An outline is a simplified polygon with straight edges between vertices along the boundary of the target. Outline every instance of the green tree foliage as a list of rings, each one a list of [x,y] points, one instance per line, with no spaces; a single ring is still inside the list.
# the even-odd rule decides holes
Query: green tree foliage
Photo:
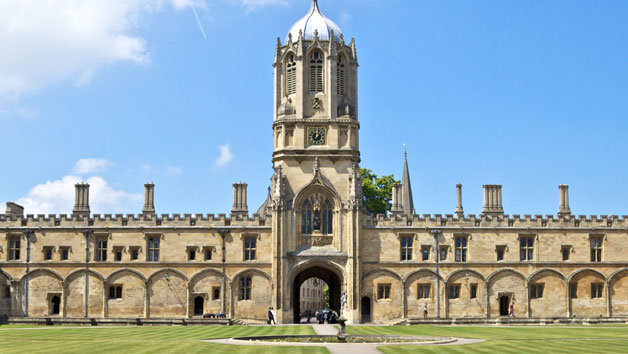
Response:
[[[360,172],[362,179],[363,202],[367,209],[374,214],[386,214],[392,207],[391,201],[392,197],[392,185],[399,182],[394,179],[394,175],[388,175],[379,177],[369,169],[360,168]]]
[[[323,292],[325,303],[325,308],[329,308],[330,306],[330,291],[329,286],[325,283],[324,287],[323,288]]]

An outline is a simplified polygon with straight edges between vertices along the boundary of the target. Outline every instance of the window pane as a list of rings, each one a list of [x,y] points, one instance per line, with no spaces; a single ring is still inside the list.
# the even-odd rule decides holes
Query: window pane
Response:
[[[461,238],[459,237],[457,237],[455,241],[455,243],[456,247],[460,247],[461,245]]]
[[[425,298],[429,298],[430,296],[430,286],[428,285],[426,286],[425,287]]]

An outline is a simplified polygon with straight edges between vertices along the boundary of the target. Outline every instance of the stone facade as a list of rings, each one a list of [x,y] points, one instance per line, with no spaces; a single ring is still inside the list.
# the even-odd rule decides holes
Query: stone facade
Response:
[[[77,184],[75,206],[71,215],[28,216],[16,203],[7,203],[7,212],[0,215],[0,316],[20,317],[153,318],[193,318],[209,313],[250,321],[264,321],[268,307],[276,308],[278,322],[291,323],[299,318],[301,284],[316,277],[330,287],[330,306],[353,322],[387,323],[422,317],[425,304],[430,318],[492,318],[503,316],[512,302],[518,317],[562,318],[628,316],[628,216],[572,216],[567,186],[559,186],[559,210],[556,216],[505,215],[503,211],[501,185],[485,185],[482,215],[466,215],[462,206],[462,185],[457,186],[458,198],[453,215],[416,215],[412,197],[408,165],[404,165],[403,182],[393,188],[393,211],[388,215],[371,215],[363,208],[361,193],[357,80],[358,63],[355,39],[347,43],[335,24],[322,16],[315,0],[309,14],[292,28],[284,44],[277,40],[274,68],[273,172],[268,199],[256,214],[248,213],[246,184],[233,184],[234,202],[231,215],[156,215],[153,183],[145,185],[146,198],[140,215],[93,215],[89,208],[89,185]]]
[[[302,314],[309,309],[313,315],[317,311],[326,309],[326,305],[324,297],[324,282],[317,278],[310,278],[303,283],[301,287],[300,306]]]

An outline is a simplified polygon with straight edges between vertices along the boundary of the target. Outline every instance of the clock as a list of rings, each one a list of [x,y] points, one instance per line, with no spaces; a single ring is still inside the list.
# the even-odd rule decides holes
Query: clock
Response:
[[[308,128],[307,134],[308,136],[308,145],[313,146],[321,146],[326,144],[326,128]]]

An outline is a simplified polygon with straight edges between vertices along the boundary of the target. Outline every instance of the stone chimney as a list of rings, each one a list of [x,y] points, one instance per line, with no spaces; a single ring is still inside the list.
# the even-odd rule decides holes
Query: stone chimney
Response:
[[[503,215],[504,213],[502,203],[502,185],[484,185],[484,203],[482,211],[482,215]]]
[[[561,217],[567,217],[571,216],[571,213],[569,203],[569,193],[568,189],[569,187],[570,186],[561,184],[560,186],[559,184],[559,205],[558,216]]]
[[[13,202],[7,202],[6,205],[6,211],[5,215],[8,217],[23,217],[24,215],[24,208],[21,206]]]
[[[402,184],[398,183],[396,183],[392,185],[392,207],[391,212],[393,215],[402,214],[404,210],[403,211],[402,198]]]
[[[155,187],[153,182],[151,182],[144,185],[145,189],[144,198],[144,206],[141,212],[145,215],[154,215],[155,213],[154,198],[154,187]]]
[[[90,213],[89,200],[89,183],[77,183],[75,186],[75,204],[73,210],[73,215],[78,215],[86,217],[89,217]]]
[[[462,204],[462,186],[459,182],[456,186],[457,192],[457,205],[455,210],[455,214],[457,218],[461,219],[464,218],[464,210]]]
[[[234,215],[248,216],[247,195],[247,183],[234,183],[233,186],[233,204],[231,213]]]

